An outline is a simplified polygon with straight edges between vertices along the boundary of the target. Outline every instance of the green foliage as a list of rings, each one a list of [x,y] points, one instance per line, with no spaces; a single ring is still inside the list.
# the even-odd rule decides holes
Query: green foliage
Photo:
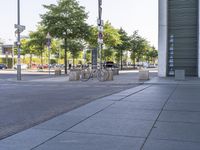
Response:
[[[78,40],[70,40],[68,44],[69,48],[70,51],[73,58],[75,59],[79,57],[80,53],[80,51],[82,51],[84,47],[82,41]]]
[[[121,28],[120,29],[119,31],[118,29],[118,35],[119,33],[121,42],[115,46],[114,47],[116,51],[115,58],[116,56],[116,60],[119,64],[120,60],[120,57],[122,61],[123,57],[123,52],[130,49],[131,44],[130,43],[130,38],[126,32],[126,31]],[[122,65],[122,62],[121,63]]]
[[[44,28],[38,28],[38,30],[34,32],[30,32],[29,37],[30,35],[30,43],[29,43],[32,47],[34,51],[35,54],[37,55],[41,55],[41,52],[42,54],[45,50],[44,48],[46,44],[46,35],[47,35],[43,29]]]
[[[74,64],[75,59],[80,62],[83,58],[83,50],[86,44],[89,50],[87,51],[85,56],[86,62],[91,62],[91,49],[98,47],[97,38],[98,40],[98,30],[96,26],[90,26],[85,22],[89,15],[85,12],[85,8],[79,5],[79,3],[75,0],[58,0],[57,4],[45,5],[44,6],[48,11],[44,14],[40,16],[42,20],[36,32],[30,32],[29,39],[25,39],[21,40],[21,54],[25,56],[26,54],[30,54],[30,65],[32,61],[32,55],[40,56],[41,62],[42,64],[44,59],[47,63],[48,57],[48,53],[46,45],[46,36],[48,31],[52,37],[51,42],[51,49],[52,61],[59,63],[64,63],[64,46],[63,38],[67,41],[66,47],[68,52],[67,53],[67,58],[70,63],[72,58]],[[139,35],[136,30],[130,37],[123,28],[117,29],[109,22],[107,20],[104,25],[103,37],[104,43],[103,48],[103,59],[107,61],[113,61],[120,62],[121,59],[125,64],[129,58],[127,51],[131,51],[131,58],[134,63],[134,65],[136,61],[142,61],[155,62],[158,55],[158,51],[153,47],[151,47],[148,41]],[[87,44],[83,43],[87,41]]]
[[[131,58],[135,65],[135,61],[140,62],[141,60],[142,62],[145,54],[145,51],[149,49],[150,47],[149,42],[145,39],[141,37],[138,33],[138,31],[135,31],[131,37],[131,41],[130,42],[131,46],[131,50],[132,54],[131,53]]]
[[[120,36],[120,34],[119,34],[117,29],[116,29],[107,21],[104,26],[104,30],[103,35],[104,44],[105,46],[110,48],[116,46],[116,45],[121,43]],[[96,26],[91,26],[89,32],[90,30],[90,34],[89,37],[85,40],[89,43],[90,47],[93,47],[94,48],[98,46],[97,40],[98,38],[98,31]]]
[[[84,7],[80,6],[78,2],[75,0],[59,0],[58,2],[57,0],[57,5],[52,4],[50,5],[44,5],[44,6],[47,10],[47,12],[45,14],[41,15],[42,20],[41,25],[45,27],[46,32],[48,32],[53,36],[59,38],[72,38],[70,39],[79,38],[83,38],[87,37],[89,31],[88,26],[85,22],[87,18],[88,17]],[[66,35],[62,33],[64,33],[65,31]]]

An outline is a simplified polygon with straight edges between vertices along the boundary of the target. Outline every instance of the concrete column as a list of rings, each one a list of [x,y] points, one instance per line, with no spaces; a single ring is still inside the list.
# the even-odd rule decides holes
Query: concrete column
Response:
[[[158,73],[159,77],[166,77],[167,75],[167,48],[168,28],[168,0],[159,0],[159,27],[158,44]]]
[[[199,2],[199,8],[198,6],[199,15],[198,22],[199,20],[198,29],[199,27],[198,34],[198,76],[200,79],[200,0]]]

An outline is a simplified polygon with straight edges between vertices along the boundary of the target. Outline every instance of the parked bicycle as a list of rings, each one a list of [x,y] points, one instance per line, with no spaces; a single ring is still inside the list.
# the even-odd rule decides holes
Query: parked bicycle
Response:
[[[98,67],[97,69],[91,69],[88,67],[86,67],[82,69],[81,72],[80,76],[80,80],[84,82],[90,80],[88,79],[92,79],[96,77],[98,80],[102,82],[102,81],[106,81],[109,77],[109,73],[108,70],[107,70],[104,68],[102,68],[102,69]]]

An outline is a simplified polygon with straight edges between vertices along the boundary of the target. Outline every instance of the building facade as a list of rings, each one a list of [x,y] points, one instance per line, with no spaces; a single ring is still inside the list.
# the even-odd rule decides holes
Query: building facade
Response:
[[[200,19],[200,4],[199,0],[159,0],[159,42],[158,46],[159,52],[159,67],[158,65],[159,72],[159,76],[162,77],[170,76],[174,76],[176,70],[185,70],[186,76],[196,76],[200,77]]]

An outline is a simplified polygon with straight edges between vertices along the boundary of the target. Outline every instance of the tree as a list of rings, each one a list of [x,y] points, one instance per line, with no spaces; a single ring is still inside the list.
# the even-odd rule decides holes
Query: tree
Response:
[[[143,57],[145,54],[145,50],[149,49],[150,46],[149,45],[148,41],[140,36],[138,33],[138,31],[134,31],[133,36],[132,34],[130,42],[131,44],[131,49],[130,49],[132,53],[131,54],[131,58],[133,62],[134,66],[135,69],[135,65],[136,61],[139,62],[143,59]]]
[[[83,50],[83,46],[84,47],[82,42],[83,41],[79,40],[75,39],[77,40],[70,40],[69,43],[69,49],[72,55],[73,61],[73,70],[75,66],[75,61],[74,63],[75,59],[77,59],[78,58],[81,50]]]
[[[103,53],[104,55],[104,59],[105,59],[113,55],[113,48],[117,45],[121,43],[120,37],[120,33],[119,35],[117,28],[116,30],[107,20],[105,24],[104,23],[104,27],[103,38],[105,47],[106,47]],[[98,36],[98,32],[97,27],[93,26],[91,26],[90,29],[90,33],[86,40],[89,44],[92,49],[95,48],[99,47],[98,46],[97,40]]]
[[[45,50],[46,40],[46,34],[43,29],[44,28],[39,27],[37,31],[34,32],[30,32],[29,37],[30,35],[30,44],[32,47],[32,48],[34,51],[35,54],[40,56],[41,60],[41,64],[43,65],[43,54]],[[32,51],[31,54],[34,54],[32,53],[33,51]]]
[[[50,36],[54,36],[60,38],[65,38],[63,34],[63,32],[67,32],[67,36],[70,38],[81,38],[86,36],[88,32],[85,31],[88,31],[88,26],[85,22],[88,17],[84,7],[80,6],[76,0],[59,0],[57,3],[57,5],[53,4],[49,5],[44,5],[44,9],[45,7],[47,10],[47,12],[45,14],[41,15],[42,20],[41,25],[42,25],[46,28],[44,29],[52,35]]]
[[[123,69],[123,53],[125,50],[129,50],[131,46],[130,42],[130,38],[126,32],[121,27],[120,30],[118,32],[120,36],[121,43],[116,46],[115,47],[116,51],[117,50],[116,56],[119,63],[119,60],[121,60],[121,69]]]
[[[80,6],[78,2],[75,0],[58,0],[57,5],[53,4],[49,5],[44,5],[44,6],[47,10],[46,14],[41,15],[42,20],[41,25],[45,27],[46,32],[49,32],[51,36],[53,36],[59,38],[65,39],[65,73],[67,73],[67,55],[68,43],[67,39],[85,38],[87,37],[89,32],[89,28],[87,24],[85,22],[88,17],[84,7]]]
[[[150,60],[154,65],[155,63],[155,62],[158,57],[158,51],[154,48],[156,47],[151,47],[151,50],[149,51],[148,56]]]
[[[21,39],[20,43],[21,41],[21,48],[20,55],[22,55],[24,60],[25,60],[25,56],[28,52],[29,50],[28,40],[26,39]]]

